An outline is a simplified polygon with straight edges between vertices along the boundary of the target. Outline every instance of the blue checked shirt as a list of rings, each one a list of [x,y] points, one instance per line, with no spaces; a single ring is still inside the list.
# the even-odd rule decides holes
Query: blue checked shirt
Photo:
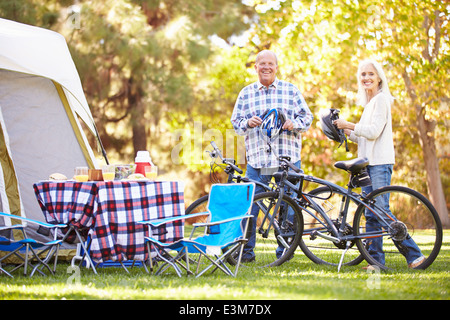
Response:
[[[259,81],[251,84],[242,89],[236,101],[231,120],[234,129],[238,135],[245,136],[246,153],[247,161],[253,168],[274,168],[279,167],[279,162],[276,157],[282,155],[291,157],[291,161],[294,162],[301,160],[301,132],[308,130],[312,123],[313,116],[298,88],[286,81],[276,79],[268,88],[262,85]],[[287,119],[290,119],[294,124],[294,129],[291,131],[283,130],[279,137],[271,142],[271,151],[269,151],[268,145],[261,133],[260,127],[250,128],[248,125],[248,120],[255,115],[260,116],[267,110],[274,108],[283,111]]]

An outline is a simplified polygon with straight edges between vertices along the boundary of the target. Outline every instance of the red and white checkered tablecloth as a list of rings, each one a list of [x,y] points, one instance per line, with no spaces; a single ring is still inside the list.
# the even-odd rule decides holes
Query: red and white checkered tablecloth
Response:
[[[64,223],[76,226],[80,231],[89,231],[92,240],[90,252],[91,258],[97,262],[111,261],[143,260],[148,258],[145,248],[144,237],[148,235],[147,227],[135,222],[184,215],[184,186],[182,182],[119,181],[107,182],[82,182],[67,181],[65,182],[42,182],[34,184],[35,194],[48,223]],[[183,238],[183,223],[179,221],[152,230],[153,235],[161,241],[176,241]]]

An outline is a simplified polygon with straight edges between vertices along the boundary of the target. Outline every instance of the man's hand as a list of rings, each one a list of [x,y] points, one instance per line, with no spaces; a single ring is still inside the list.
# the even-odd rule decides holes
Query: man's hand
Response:
[[[257,127],[255,126],[260,126],[262,122],[262,119],[261,118],[257,116],[254,116],[248,120],[248,126],[252,128]]]
[[[287,119],[284,124],[282,128],[283,129],[290,131],[292,131],[294,128],[294,123],[289,119]]]

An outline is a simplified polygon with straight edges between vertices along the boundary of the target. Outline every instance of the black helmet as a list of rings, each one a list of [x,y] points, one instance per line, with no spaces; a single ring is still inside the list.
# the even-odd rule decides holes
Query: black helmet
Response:
[[[262,119],[262,123],[260,127],[263,135],[267,136],[267,138],[271,139],[275,139],[281,132],[283,126],[286,120],[284,113],[280,110],[274,109],[270,109],[263,113],[260,117]]]
[[[322,130],[327,137],[337,142],[341,145],[345,142],[346,150],[349,151],[347,144],[347,139],[344,133],[343,129],[338,129],[336,125],[333,124],[333,121],[338,119],[340,110],[334,109],[322,109],[319,114]]]

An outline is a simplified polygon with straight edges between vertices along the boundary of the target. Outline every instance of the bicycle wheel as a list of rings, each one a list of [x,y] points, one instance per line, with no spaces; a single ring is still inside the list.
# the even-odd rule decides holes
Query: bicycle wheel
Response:
[[[378,189],[369,194],[367,198],[372,209],[367,214],[364,207],[358,208],[354,218],[354,227],[355,235],[359,238],[356,243],[361,253],[369,264],[384,269],[403,270],[409,267],[420,269],[425,269],[433,263],[439,253],[442,243],[442,225],[436,210],[428,199],[418,192],[409,188],[400,186],[388,186]],[[388,199],[391,218],[389,227],[376,230],[370,224],[371,216],[370,212],[380,207],[379,203]],[[415,266],[409,265],[413,262],[423,261]],[[382,250],[372,250],[377,244]]]
[[[203,212],[207,212],[207,207],[209,196],[210,195],[205,195],[194,201],[191,205],[188,206],[185,211],[185,215],[186,215]],[[186,219],[185,224],[185,236],[189,236],[192,229],[192,224],[198,222],[206,222],[207,220],[207,216],[203,216],[195,218],[195,220],[190,219]],[[203,232],[204,234],[204,229],[200,228],[199,228],[197,232],[193,235],[193,237],[200,236]]]
[[[333,236],[329,224],[320,213],[310,206],[306,206],[306,210],[302,210],[304,223],[304,229],[303,236],[299,245],[304,254],[311,260],[317,264],[338,265],[343,253],[346,248],[346,242],[335,243],[314,234],[314,232],[319,232],[328,236]],[[337,229],[340,228],[342,220],[341,214],[347,195],[337,190],[332,191],[327,187],[320,187],[309,192],[310,195],[314,196],[313,201],[321,207]],[[342,265],[356,265],[365,260],[355,245],[354,240],[346,253],[345,253]],[[347,221],[352,221],[353,215],[357,208],[358,204],[350,199],[348,210],[348,214]],[[351,225],[346,222],[343,234],[346,235],[353,234],[353,230]]]
[[[255,257],[255,265],[267,267],[278,266],[291,259],[300,241],[303,230],[303,218],[300,213],[301,211],[296,202],[291,198],[284,194],[280,208],[276,213],[275,210],[279,194],[276,192],[264,192],[255,195],[252,212],[256,218],[256,227],[254,218],[249,227],[249,231],[247,235],[249,242],[244,249],[244,255],[253,252]],[[270,226],[270,217],[274,217],[272,226]],[[252,240],[253,235],[255,246],[251,245]]]

